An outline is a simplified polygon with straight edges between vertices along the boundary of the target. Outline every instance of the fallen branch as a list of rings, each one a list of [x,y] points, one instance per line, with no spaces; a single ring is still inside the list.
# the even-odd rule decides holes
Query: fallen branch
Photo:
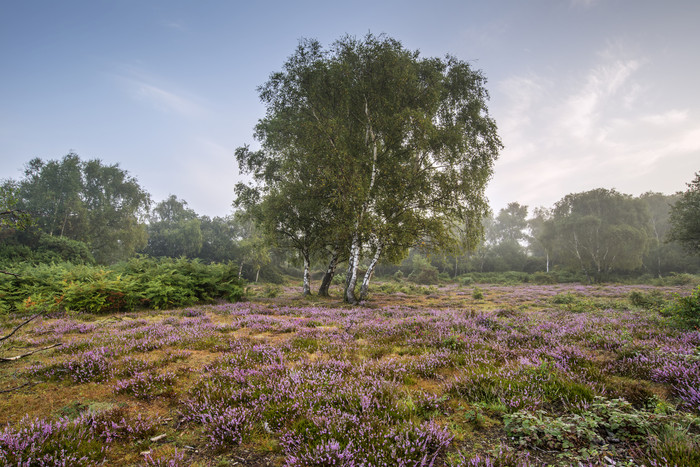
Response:
[[[18,274],[14,273],[8,271],[0,270],[0,273],[3,274],[14,276],[14,277],[19,278],[20,276]]]
[[[43,351],[60,346],[63,344],[61,343],[57,343],[52,345],[23,354],[11,357],[0,357],[0,362],[6,362],[15,361],[28,356],[32,355],[41,351]]]
[[[34,385],[37,384],[30,381],[27,382],[19,386],[12,388],[0,390],[0,393],[6,393],[14,391],[30,385]]]
[[[0,337],[0,342],[4,341],[10,337],[21,328],[33,320],[40,316],[40,314],[36,314],[31,317],[13,329],[8,335]]]

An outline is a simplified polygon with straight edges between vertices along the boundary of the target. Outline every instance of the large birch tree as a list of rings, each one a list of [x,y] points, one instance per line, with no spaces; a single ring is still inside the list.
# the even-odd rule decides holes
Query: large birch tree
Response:
[[[418,51],[407,50],[395,39],[370,34],[361,39],[346,36],[325,50],[316,40],[303,40],[280,72],[274,73],[259,90],[268,113],[257,125],[255,134],[262,148],[257,151],[241,150],[237,152],[239,166],[252,175],[260,201],[299,190],[298,180],[305,180],[306,216],[319,221],[318,233],[310,245],[326,247],[333,252],[329,272],[340,248],[346,248],[348,265],[344,295],[346,302],[355,303],[366,297],[370,278],[378,261],[388,252],[395,256],[398,250],[426,242],[440,248],[457,245],[454,225],[464,225],[469,237],[468,246],[473,247],[481,236],[480,222],[488,208],[484,192],[501,145],[494,120],[489,116],[486,104],[488,96],[483,75],[465,62],[449,56],[443,59],[421,57]],[[358,298],[356,292],[361,262],[367,254],[370,259]]]

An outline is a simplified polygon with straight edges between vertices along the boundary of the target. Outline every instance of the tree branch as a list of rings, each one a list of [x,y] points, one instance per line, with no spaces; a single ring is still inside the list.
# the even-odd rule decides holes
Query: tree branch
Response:
[[[0,342],[1,342],[8,339],[9,338],[21,328],[33,320],[40,316],[40,314],[36,314],[31,317],[13,329],[10,333],[5,336],[0,337]]]
[[[12,388],[0,390],[0,393],[6,393],[14,391],[30,385],[34,385],[37,384],[30,381],[27,382],[19,386]]]
[[[6,362],[15,361],[28,356],[32,355],[41,351],[43,351],[63,345],[61,343],[57,343],[52,345],[45,347],[23,354],[11,357],[0,357],[0,362]]]

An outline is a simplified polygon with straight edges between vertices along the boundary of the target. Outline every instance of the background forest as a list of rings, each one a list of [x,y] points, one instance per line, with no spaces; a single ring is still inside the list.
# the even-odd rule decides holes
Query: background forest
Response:
[[[78,296],[76,278],[89,276],[93,288],[113,288],[118,298],[105,292],[96,303],[73,303],[76,308],[111,310],[147,306],[162,308],[242,295],[241,279],[252,282],[301,285],[303,259],[294,248],[286,247],[257,226],[253,215],[241,209],[226,217],[200,216],[174,195],[157,203],[129,172],[116,165],[106,166],[98,160],[83,160],[74,153],[57,160],[34,159],[27,164],[23,179],[5,181],[2,187],[3,222],[0,258],[4,308],[43,306],[50,300],[56,306],[68,306],[71,296]],[[684,194],[646,193],[636,197],[604,188],[566,195],[552,207],[531,209],[516,202],[484,218],[484,238],[472,252],[441,251],[422,241],[376,266],[376,277],[428,285],[454,281],[465,284],[483,282],[505,283],[528,282],[539,283],[616,281],[642,283],[677,284],[692,282],[690,275],[700,273],[700,258],[688,253],[693,240],[683,242],[674,226],[674,205],[679,220],[682,207],[697,197],[698,183],[692,183]],[[313,285],[317,286],[326,266],[327,255],[310,256]],[[126,279],[128,272],[148,272],[149,282],[136,286],[140,279]],[[130,295],[123,287],[142,290]],[[333,283],[342,283],[343,273],[337,275]]]

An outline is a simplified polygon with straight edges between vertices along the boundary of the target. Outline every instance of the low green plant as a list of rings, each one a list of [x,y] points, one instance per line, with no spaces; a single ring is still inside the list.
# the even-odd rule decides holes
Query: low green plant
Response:
[[[690,295],[684,296],[676,295],[675,300],[663,309],[663,314],[669,315],[678,322],[681,326],[689,328],[700,326],[700,285]]]
[[[219,300],[238,301],[243,297],[244,289],[237,277],[236,266],[225,264],[205,264],[185,259],[157,259],[141,257],[110,267],[102,267],[64,263],[42,264],[22,264],[14,269],[17,275],[0,275],[0,311],[51,312],[70,310],[75,312],[96,313],[127,311],[140,307],[160,309],[183,306],[199,303],[209,303]]]
[[[662,293],[658,290],[653,290],[648,292],[638,291],[635,290],[630,293],[629,298],[630,303],[635,306],[638,307],[651,310],[657,310],[663,307],[665,299]]]
[[[484,294],[482,289],[478,287],[474,287],[472,294],[472,298],[476,300],[480,300],[484,298]]]
[[[563,457],[588,459],[597,455],[597,446],[624,441],[638,441],[645,440],[649,431],[654,425],[654,414],[634,409],[625,399],[606,399],[602,397],[597,397],[584,409],[559,416],[549,414],[542,410],[531,411],[523,410],[504,416],[504,424],[507,434],[516,440],[522,446],[534,446],[542,449],[559,451]]]

